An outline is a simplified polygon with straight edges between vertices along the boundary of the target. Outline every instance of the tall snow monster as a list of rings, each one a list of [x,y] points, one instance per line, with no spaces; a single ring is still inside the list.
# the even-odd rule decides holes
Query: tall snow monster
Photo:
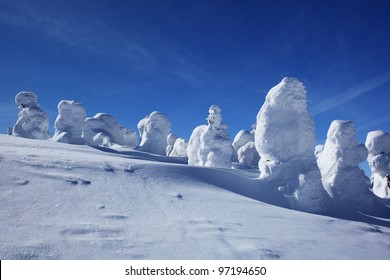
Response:
[[[18,119],[12,130],[13,135],[22,137],[26,138],[37,139],[48,139],[50,136],[48,132],[48,119],[47,114],[43,112],[39,106],[37,97],[35,93],[31,92],[22,91],[17,94],[15,98],[15,102],[19,109]]]
[[[231,168],[232,162],[233,147],[230,141],[230,138],[227,131],[227,125],[222,122],[222,117],[220,108],[216,105],[212,105],[209,109],[209,114],[207,118],[207,125],[202,125],[195,128],[189,140],[187,151],[189,165],[212,167]]]
[[[328,131],[326,141],[322,151],[317,154],[318,158],[318,163],[322,176],[322,180],[324,187],[330,196],[335,200],[352,208],[365,209],[372,209],[374,205],[374,196],[369,189],[370,187],[370,182],[368,178],[360,168],[358,164],[367,159],[368,153],[366,147],[362,144],[358,143],[356,136],[356,131],[354,125],[351,121],[336,120],[331,123]]]
[[[58,103],[58,115],[54,124],[55,129],[55,133],[52,139],[57,142],[62,142],[72,144],[84,144],[84,139],[82,138],[82,134],[86,117],[86,113],[84,108],[82,104],[77,101],[73,101],[63,100]]]
[[[255,146],[261,158],[259,162],[260,175],[260,179],[269,182],[283,192],[286,197],[290,198],[293,207],[300,210],[317,213],[327,212],[329,197],[322,186],[321,179],[321,175],[313,152],[316,141],[314,123],[307,111],[307,94],[304,86],[301,82],[294,78],[286,77],[277,85],[272,88],[267,94],[265,102],[258,113],[255,134]]]
[[[371,177],[372,187],[374,194],[381,198],[390,199],[390,136],[387,132],[380,130],[376,130],[368,133],[365,144],[368,150],[368,157],[367,159],[372,173]]]
[[[140,134],[141,139],[140,140],[139,149],[143,151],[161,155],[165,156],[167,153],[167,138],[170,133],[171,129],[171,123],[167,117],[162,113],[155,111],[149,115],[145,116],[142,120],[140,120],[137,126]]]

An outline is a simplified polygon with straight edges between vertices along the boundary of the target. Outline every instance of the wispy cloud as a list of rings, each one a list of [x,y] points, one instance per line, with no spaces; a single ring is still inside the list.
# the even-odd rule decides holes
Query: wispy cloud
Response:
[[[384,124],[389,123],[390,123],[390,114],[388,114],[386,115],[369,122],[364,124],[357,127],[357,131],[360,132],[368,130],[376,129],[380,129],[378,127]]]
[[[192,59],[192,54],[178,42],[161,33],[154,37],[150,34],[145,34],[141,26],[132,26],[126,29],[125,33],[110,25],[110,23],[93,16],[85,15],[75,9],[68,8],[61,11],[53,10],[48,7],[37,7],[26,1],[4,1],[0,7],[0,23],[19,28],[31,28],[70,47],[75,48],[107,58],[112,61],[123,64],[136,71],[145,72],[158,70],[176,77],[183,81],[195,84],[202,80],[211,79],[211,73],[198,62]]]
[[[369,92],[374,89],[390,81],[390,72],[386,72],[386,73],[366,81],[363,83],[349,89],[343,93],[337,95],[313,106],[312,111],[313,116],[315,116],[325,112],[329,110],[342,105],[364,94]]]

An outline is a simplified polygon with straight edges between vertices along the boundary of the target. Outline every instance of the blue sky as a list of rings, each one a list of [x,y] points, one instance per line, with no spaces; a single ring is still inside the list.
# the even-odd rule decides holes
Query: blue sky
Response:
[[[304,83],[308,92],[308,108],[315,120],[318,142],[324,142],[329,125],[333,119],[347,119],[355,123],[360,141],[364,141],[368,131],[382,129],[390,132],[390,112],[388,103],[390,94],[390,4],[386,1],[331,1],[193,0],[111,0],[77,1],[31,0],[27,1],[0,0],[0,130],[2,134],[16,122],[18,111],[13,99],[16,93],[23,90],[36,92],[41,108],[49,114],[51,131],[57,114],[57,103],[63,99],[82,101],[89,117],[103,111],[112,115],[124,126],[135,130],[139,120],[154,110],[163,112],[171,120],[173,132],[188,139],[193,129],[204,123],[210,104],[216,104],[221,107],[224,120],[232,139],[240,129],[250,129],[269,89],[286,76],[296,77]]]

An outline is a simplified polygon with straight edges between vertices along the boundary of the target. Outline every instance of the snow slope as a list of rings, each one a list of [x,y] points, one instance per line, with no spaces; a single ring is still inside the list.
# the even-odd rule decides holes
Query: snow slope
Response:
[[[184,158],[158,156],[124,147],[99,148],[0,135],[0,259],[390,259],[390,216],[379,218],[343,211],[343,218],[336,212],[329,216],[322,216],[286,209],[289,205],[284,197],[271,186],[265,185],[258,180],[258,170],[224,169],[188,166]]]

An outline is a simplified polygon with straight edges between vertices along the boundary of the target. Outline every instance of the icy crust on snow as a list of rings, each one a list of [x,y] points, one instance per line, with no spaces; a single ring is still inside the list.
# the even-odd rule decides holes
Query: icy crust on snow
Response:
[[[177,138],[172,148],[172,150],[170,154],[168,155],[171,157],[185,157],[189,156],[187,154],[188,143],[185,140],[184,138]]]
[[[367,159],[372,172],[371,179],[374,194],[381,198],[390,199],[390,189],[388,185],[388,180],[385,175],[390,174],[390,136],[387,132],[380,130],[376,130],[368,133],[365,144],[368,150],[368,155]]]
[[[231,168],[232,164],[232,158],[233,150],[227,130],[227,125],[222,122],[222,117],[220,108],[216,105],[212,105],[209,109],[209,115],[206,119],[209,124],[196,127],[191,136],[188,144],[187,153],[189,158],[188,163],[190,165],[212,167]]]
[[[55,129],[55,133],[52,139],[57,142],[62,142],[72,144],[84,144],[84,140],[82,137],[83,130],[86,117],[86,112],[82,104],[77,101],[73,101],[63,100],[58,103],[58,115],[54,124]]]
[[[239,148],[237,152],[238,162],[246,166],[257,166],[260,159],[260,157],[256,149],[255,144],[253,141],[251,141],[246,143],[246,144]]]
[[[328,200],[328,196],[322,186],[320,172],[316,163],[313,151],[316,140],[315,136],[314,123],[307,111],[306,91],[302,83],[294,78],[284,78],[281,82],[270,90],[267,95],[265,102],[258,113],[255,134],[255,146],[261,158],[259,162],[260,179],[268,181],[277,186],[286,196],[290,196],[293,204],[295,208],[310,212],[322,212],[326,211]]]
[[[136,146],[136,136],[135,131],[129,130],[118,124],[114,117],[108,114],[104,113],[99,113],[92,117],[86,119],[84,124],[83,137],[85,144],[92,146],[110,147],[115,144],[132,147]]]
[[[139,131],[140,137],[140,142],[139,149],[146,152],[149,152],[161,155],[166,155],[167,151],[167,138],[170,133],[171,129],[171,123],[167,117],[163,114],[159,112],[155,111],[149,115],[145,116],[142,120],[140,120],[137,126]]]
[[[331,124],[327,134],[327,138],[322,152],[318,153],[318,165],[321,171],[323,186],[330,196],[339,202],[345,203],[355,208],[361,208],[365,209],[373,207],[374,197],[370,190],[370,182],[358,165],[366,159],[368,154],[365,145],[357,143],[355,127],[351,121],[335,120]]]
[[[19,110],[18,119],[13,128],[12,133],[13,135],[18,136],[25,138],[38,139],[46,139],[50,138],[48,131],[48,126],[49,124],[47,115],[43,112],[39,106],[37,97],[35,93],[31,92],[22,91],[17,94],[15,98],[15,102],[18,106]]]

